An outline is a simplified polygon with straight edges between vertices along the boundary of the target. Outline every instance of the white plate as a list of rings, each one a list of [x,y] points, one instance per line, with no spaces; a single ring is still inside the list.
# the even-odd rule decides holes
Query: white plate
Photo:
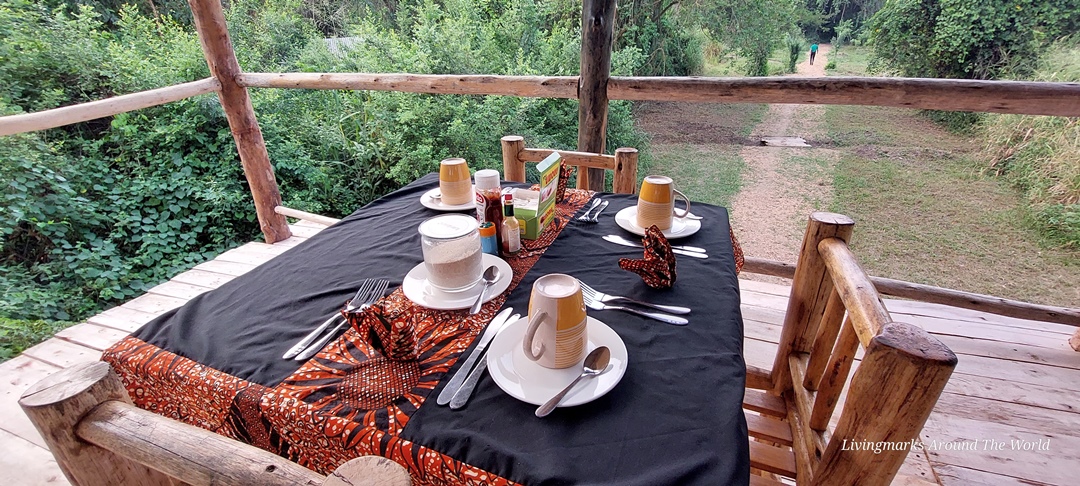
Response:
[[[415,303],[427,308],[442,310],[468,309],[475,301],[483,287],[482,278],[472,287],[458,292],[446,292],[431,285],[426,278],[428,274],[425,265],[421,263],[415,267],[405,276],[402,287],[406,297]],[[499,257],[484,253],[482,257],[482,267],[486,268],[491,265],[495,265],[499,270],[499,276],[495,283],[488,289],[484,302],[490,301],[508,288],[513,278],[513,272],[510,266]]]
[[[673,220],[671,228],[662,231],[663,235],[669,239],[676,239],[692,235],[699,231],[701,227],[701,221],[696,219],[684,218],[675,217]],[[637,209],[636,205],[621,209],[615,216],[616,223],[625,230],[640,236],[644,236],[646,230],[638,225],[636,221]]]
[[[467,203],[458,205],[448,205],[443,203],[441,199],[435,199],[434,195],[441,193],[439,187],[428,191],[421,196],[420,201],[423,206],[440,211],[464,211],[476,209],[476,202],[471,200]]]
[[[548,369],[530,360],[523,354],[522,341],[528,326],[528,318],[524,317],[504,328],[491,342],[487,356],[488,369],[497,385],[509,395],[530,404],[541,405],[553,397],[580,374],[584,361],[565,369]],[[624,343],[617,333],[601,321],[588,316],[588,351],[606,345],[611,351],[610,365],[612,369],[595,377],[584,379],[565,397],[559,407],[570,407],[590,402],[606,394],[622,379],[627,367],[627,351]]]

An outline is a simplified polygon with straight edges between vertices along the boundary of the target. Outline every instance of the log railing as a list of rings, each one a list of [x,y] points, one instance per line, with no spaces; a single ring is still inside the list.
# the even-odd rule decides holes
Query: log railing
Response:
[[[120,379],[105,362],[88,362],[62,370],[38,383],[23,394],[19,403],[41,434],[63,473],[71,483],[83,486],[128,484],[137,485],[185,484],[190,485],[359,485],[408,486],[412,481],[404,468],[388,459],[371,456],[357,458],[342,465],[328,478],[272,453],[232,440],[220,435],[137,408],[132,403]]]
[[[893,321],[870,280],[846,245],[854,223],[843,215],[816,212],[810,218],[801,249],[777,355],[768,381],[772,392],[786,399],[798,484],[890,484],[910,450],[957,363],[956,355],[922,328]],[[838,417],[834,411],[842,396],[860,344],[866,351],[851,380],[843,409]],[[875,444],[879,447],[849,447],[854,444]]]

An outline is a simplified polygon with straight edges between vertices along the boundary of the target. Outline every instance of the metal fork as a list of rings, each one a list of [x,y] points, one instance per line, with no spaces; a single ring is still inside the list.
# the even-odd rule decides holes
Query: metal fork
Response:
[[[592,223],[598,223],[599,219],[600,213],[604,211],[609,204],[610,201],[604,200],[597,209],[595,213],[590,217],[588,221]]]
[[[298,361],[303,361],[308,359],[316,354],[348,324],[347,320],[343,319],[341,323],[318,341],[307,348],[293,359]],[[389,279],[376,279],[374,286],[366,296],[364,302],[355,309],[346,309],[349,311],[361,310],[375,303],[378,299],[382,297],[389,285]]]
[[[644,311],[622,306],[609,305],[597,300],[595,294],[586,294],[583,290],[583,299],[586,306],[594,310],[621,310],[658,320],[667,323],[680,326],[688,324],[688,320],[684,318],[657,312],[652,312]]]
[[[655,304],[636,300],[626,297],[607,294],[594,289],[585,283],[579,281],[582,289],[583,295],[589,295],[584,298],[595,300],[604,303],[615,301],[621,301],[628,302],[674,314],[689,314],[692,310],[686,307],[666,305]]]
[[[597,198],[592,203],[590,207],[576,219],[580,221],[589,221],[589,213],[599,205],[603,199]]]
[[[283,355],[281,359],[292,359],[307,347],[314,341],[332,324],[341,317],[340,313],[335,312],[331,317],[298,342]],[[367,299],[369,293],[374,289],[377,279],[373,279],[369,278],[364,280],[361,284],[356,293],[349,301],[346,306],[346,311],[353,311]]]

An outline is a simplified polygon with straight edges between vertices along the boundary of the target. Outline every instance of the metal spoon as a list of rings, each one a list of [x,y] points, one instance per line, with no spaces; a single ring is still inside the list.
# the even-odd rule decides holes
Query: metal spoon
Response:
[[[485,284],[476,300],[470,309],[470,314],[478,314],[483,303],[485,294],[488,288],[489,287],[496,282],[499,276],[499,269],[493,265],[486,268],[483,277]]]
[[[600,346],[595,349],[585,358],[581,374],[571,383],[551,399],[536,410],[535,415],[538,417],[543,417],[547,415],[556,408],[556,407],[581,378],[588,376],[596,376],[606,371],[610,358],[610,350],[604,346]]]

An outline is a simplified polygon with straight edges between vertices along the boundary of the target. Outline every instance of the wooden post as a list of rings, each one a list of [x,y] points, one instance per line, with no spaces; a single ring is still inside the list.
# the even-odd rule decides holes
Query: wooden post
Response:
[[[636,192],[637,182],[637,174],[638,150],[634,148],[617,148],[615,154],[615,174],[613,184],[613,193],[633,194]]]
[[[274,208],[282,204],[280,193],[269,158],[261,131],[256,119],[246,88],[239,85],[236,80],[241,71],[230,40],[220,2],[216,0],[188,0],[202,47],[212,75],[221,83],[219,98],[224,110],[241,159],[247,181],[251,189],[260,226],[266,242],[270,244],[292,236],[285,217],[275,212]]]
[[[509,135],[501,138],[501,142],[503,166],[503,179],[508,181],[521,182],[525,182],[526,178],[526,173],[524,163],[519,157],[519,153],[525,148],[524,145],[523,137],[514,135]]]
[[[1079,328],[1069,340],[1070,345],[1074,351],[1080,351],[1080,330]]]
[[[121,484],[126,485],[152,485],[169,484],[168,476],[116,455],[107,450],[82,440],[76,434],[76,426],[85,416],[102,403],[112,400],[132,404],[120,380],[105,362],[91,362],[64,369],[50,376],[28,389],[19,400],[19,404],[42,436],[64,474],[72,484],[84,486]]]
[[[582,12],[582,40],[580,62],[580,74],[578,87],[579,109],[578,151],[602,154],[605,150],[605,144],[608,102],[607,88],[610,77],[610,70],[613,28],[617,0],[584,0]],[[578,188],[600,191],[604,190],[604,171],[600,169],[589,169],[578,173]]]
[[[813,484],[827,485],[844,484],[890,484],[930,414],[957,363],[957,357],[951,350],[924,330],[909,324],[889,323],[872,340],[852,381],[840,420],[814,475]],[[853,442],[872,445],[869,449],[852,447]],[[881,446],[875,450],[873,444]]]
[[[852,234],[854,222],[851,218],[839,214],[823,212],[816,212],[810,215],[797,263],[779,346],[772,370],[773,374],[773,393],[779,395],[793,386],[788,368],[788,355],[793,352],[809,352],[817,330],[815,325],[812,329],[810,323],[819,321],[824,312],[828,298],[833,289],[832,280],[828,274],[824,261],[818,253],[818,243],[827,238],[835,237],[847,242]]]
[[[355,486],[360,485],[383,486],[410,486],[412,482],[409,474],[402,466],[389,459],[376,456],[362,456],[350,460],[340,466],[328,476],[322,486]]]

